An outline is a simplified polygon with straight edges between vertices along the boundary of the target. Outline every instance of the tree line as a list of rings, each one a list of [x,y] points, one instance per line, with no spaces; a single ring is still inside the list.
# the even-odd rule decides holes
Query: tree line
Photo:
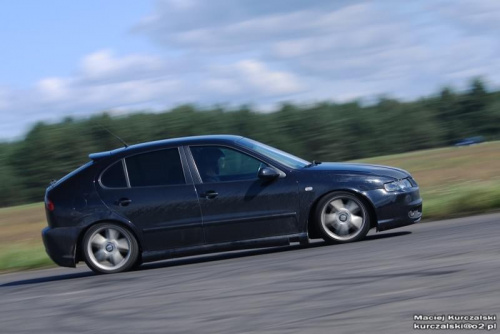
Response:
[[[431,96],[408,102],[389,98],[380,98],[376,103],[366,104],[356,101],[345,103],[324,102],[311,105],[283,104],[273,113],[259,113],[246,106],[231,109],[226,107],[198,108],[193,105],[184,105],[160,113],[140,112],[118,117],[103,113],[84,119],[67,118],[57,123],[40,122],[34,125],[22,140],[0,143],[0,206],[7,206],[43,200],[44,191],[51,179],[58,179],[89,160],[87,154],[117,148],[121,144],[105,130],[108,129],[118,135],[130,144],[175,137],[206,134],[237,134],[261,141],[309,160],[330,161],[341,161],[451,145],[464,138],[474,136],[482,136],[487,140],[500,139],[500,91],[488,91],[481,80],[475,79],[465,91],[458,92],[448,87]]]

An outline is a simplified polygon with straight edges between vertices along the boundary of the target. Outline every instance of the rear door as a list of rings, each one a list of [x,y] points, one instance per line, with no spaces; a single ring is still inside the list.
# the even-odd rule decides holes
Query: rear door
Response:
[[[200,205],[194,186],[185,165],[186,160],[177,147],[136,154],[117,161],[104,170],[98,181],[98,191],[102,199],[109,208],[117,212],[129,220],[143,233],[144,247],[148,250],[159,250],[204,244]]]
[[[219,243],[260,238],[298,233],[298,190],[297,183],[293,178],[288,176],[271,181],[265,181],[258,178],[258,172],[260,168],[268,164],[246,153],[231,147],[212,145],[191,146],[187,156],[191,162],[198,195],[200,199],[206,243]]]

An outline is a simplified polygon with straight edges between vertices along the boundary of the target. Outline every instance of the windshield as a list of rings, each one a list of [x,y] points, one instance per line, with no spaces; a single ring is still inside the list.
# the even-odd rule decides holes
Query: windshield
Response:
[[[311,164],[307,161],[290,154],[275,148],[247,138],[242,138],[237,142],[244,147],[248,148],[261,154],[271,158],[281,164],[290,168],[296,169],[305,167]]]

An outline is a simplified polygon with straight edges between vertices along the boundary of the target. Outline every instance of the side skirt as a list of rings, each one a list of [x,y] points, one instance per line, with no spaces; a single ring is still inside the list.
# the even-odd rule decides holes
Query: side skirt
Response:
[[[308,239],[307,233],[300,233],[291,235],[271,237],[223,243],[197,246],[178,248],[159,251],[146,251],[142,253],[142,258],[144,262],[150,262],[165,259],[196,255],[211,253],[246,249],[272,247],[289,245],[292,242],[306,242]]]

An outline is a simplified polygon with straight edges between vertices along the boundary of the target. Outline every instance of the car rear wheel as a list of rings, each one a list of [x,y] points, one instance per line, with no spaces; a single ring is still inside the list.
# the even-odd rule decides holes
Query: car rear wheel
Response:
[[[343,192],[334,192],[327,195],[318,203],[315,215],[315,220],[317,227],[321,233],[324,240],[328,242],[343,243],[357,241],[363,239],[367,234],[370,228],[370,217],[366,205],[361,199],[351,193]]]
[[[82,244],[86,264],[94,271],[98,273],[116,273],[126,271],[134,267],[139,258],[139,249],[137,241],[133,234],[125,228],[111,223],[100,223],[90,228],[85,234]]]

